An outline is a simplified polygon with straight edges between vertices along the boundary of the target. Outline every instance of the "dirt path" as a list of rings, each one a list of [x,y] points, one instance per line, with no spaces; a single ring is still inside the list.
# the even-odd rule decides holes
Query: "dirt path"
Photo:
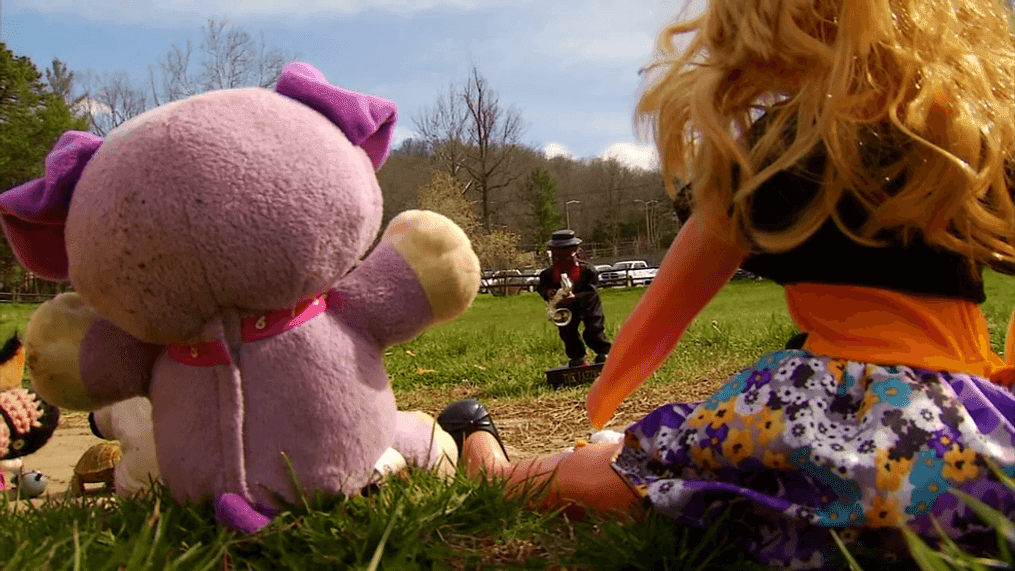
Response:
[[[494,418],[511,459],[517,459],[556,452],[574,445],[576,438],[588,439],[590,428],[585,414],[584,391],[574,390],[551,394],[537,400],[519,401],[501,401],[482,398],[481,391],[464,385],[451,392],[422,392],[399,395],[400,408],[422,410],[436,416],[444,406],[457,399],[479,396]],[[62,412],[60,423],[51,440],[39,451],[22,459],[26,470],[38,470],[48,478],[46,493],[60,498],[67,490],[77,461],[88,448],[102,440],[94,436],[89,429],[86,412]],[[607,428],[619,431],[659,405],[667,402],[701,400],[716,390],[721,384],[703,379],[697,382],[661,387],[643,387],[623,403]]]
[[[586,415],[584,389],[567,390],[547,395],[537,400],[515,401],[502,401],[484,398],[476,387],[462,386],[449,393],[419,392],[399,395],[399,407],[422,410],[436,417],[447,404],[459,399],[474,397],[479,399],[489,411],[497,426],[511,459],[554,453],[573,446],[576,439],[587,439],[592,429]],[[668,402],[702,401],[721,387],[721,382],[701,379],[694,382],[655,386],[643,386],[621,404],[613,418],[604,428],[621,432],[629,425],[657,407]]]

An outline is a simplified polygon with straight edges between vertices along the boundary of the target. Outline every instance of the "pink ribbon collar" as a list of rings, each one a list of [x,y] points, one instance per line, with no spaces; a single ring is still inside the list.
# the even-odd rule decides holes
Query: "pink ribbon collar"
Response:
[[[262,314],[243,318],[241,322],[241,335],[244,342],[260,341],[292,329],[324,312],[328,304],[328,293],[304,299],[292,309],[272,310]],[[227,365],[232,363],[227,347],[221,340],[215,340],[187,344],[179,343],[170,344],[167,349],[170,358],[179,363],[191,366],[204,366]]]

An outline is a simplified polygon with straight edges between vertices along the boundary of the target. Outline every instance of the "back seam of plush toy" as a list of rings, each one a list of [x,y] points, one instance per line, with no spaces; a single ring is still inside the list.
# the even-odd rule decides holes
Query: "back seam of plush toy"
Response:
[[[213,367],[214,375],[218,389],[220,423],[219,427],[225,476],[225,492],[235,491],[249,501],[254,500],[246,482],[245,457],[243,435],[244,416],[242,375],[240,371],[238,355],[233,355],[230,364]],[[238,315],[223,315],[230,312],[227,308],[222,315],[216,316],[211,323],[215,336],[228,347],[233,347],[226,332],[228,322],[235,321],[238,329]]]

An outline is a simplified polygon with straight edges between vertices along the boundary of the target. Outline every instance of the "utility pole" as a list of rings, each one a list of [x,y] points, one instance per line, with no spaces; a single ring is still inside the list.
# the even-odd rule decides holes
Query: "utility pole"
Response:
[[[572,229],[570,224],[569,211],[569,206],[574,203],[580,203],[580,200],[570,200],[565,203],[566,225],[568,229]]]
[[[637,199],[633,202],[639,202],[643,204],[645,209],[646,225],[646,235],[650,248],[653,246],[652,231],[651,224],[651,220],[649,214],[649,206],[659,202],[658,200],[654,199],[647,201]]]

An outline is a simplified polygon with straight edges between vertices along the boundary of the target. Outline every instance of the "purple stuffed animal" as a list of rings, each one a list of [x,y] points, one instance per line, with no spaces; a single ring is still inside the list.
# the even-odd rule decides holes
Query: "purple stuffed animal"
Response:
[[[398,412],[382,361],[384,348],[413,339],[426,328],[465,312],[478,290],[479,264],[464,233],[448,219],[432,212],[408,211],[395,218],[371,251],[382,217],[382,197],[374,171],[385,161],[396,116],[394,103],[334,87],[312,66],[296,62],[285,67],[275,91],[255,88],[211,92],[165,105],[124,123],[103,140],[84,133],[65,133],[47,160],[46,176],[0,195],[5,234],[22,263],[42,277],[69,280],[75,290],[40,306],[25,332],[29,367],[35,389],[45,400],[66,408],[91,410],[141,394],[151,399],[158,463],[163,479],[178,501],[214,501],[219,520],[243,532],[257,531],[281,507],[274,494],[295,503],[298,494],[287,471],[287,459],[305,491],[354,494],[388,468],[407,462],[430,467],[458,457],[454,443],[426,414]]]

